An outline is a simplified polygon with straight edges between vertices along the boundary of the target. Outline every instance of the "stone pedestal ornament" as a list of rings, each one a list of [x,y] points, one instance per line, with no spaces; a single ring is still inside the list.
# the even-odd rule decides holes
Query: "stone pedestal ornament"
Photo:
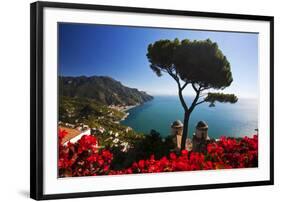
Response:
[[[207,151],[207,145],[210,139],[208,135],[208,126],[206,122],[204,121],[199,121],[196,126],[196,130],[194,136],[193,134],[192,143],[192,151],[197,152],[206,153]]]
[[[181,121],[179,120],[174,121],[171,125],[171,134],[173,138],[175,145],[176,145],[176,149],[180,149],[181,147],[181,142],[183,129],[183,125]]]

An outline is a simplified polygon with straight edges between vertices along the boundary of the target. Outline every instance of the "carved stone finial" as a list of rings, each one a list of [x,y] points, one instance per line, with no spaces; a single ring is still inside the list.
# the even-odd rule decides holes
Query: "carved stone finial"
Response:
[[[192,149],[194,152],[198,152],[205,153],[207,152],[207,144],[209,140],[208,133],[208,126],[206,122],[204,121],[199,121],[196,126],[196,130],[194,136],[193,134],[192,143]]]

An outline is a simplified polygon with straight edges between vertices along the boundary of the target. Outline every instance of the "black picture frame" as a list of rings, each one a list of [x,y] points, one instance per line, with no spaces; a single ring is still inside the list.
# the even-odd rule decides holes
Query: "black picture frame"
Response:
[[[30,197],[37,200],[87,197],[113,195],[132,194],[162,192],[180,191],[206,189],[237,187],[268,185],[274,185],[274,97],[274,17],[270,16],[247,15],[205,12],[201,12],[177,10],[158,9],[129,7],[111,6],[81,4],[69,3],[47,2],[36,2],[31,4],[30,11],[30,45],[31,49],[30,54],[31,67],[30,76],[30,158]],[[238,19],[244,20],[267,21],[270,23],[270,180],[262,181],[231,183],[211,184],[168,187],[161,187],[124,190],[100,191],[77,193],[57,194],[45,195],[43,192],[43,130],[44,127],[43,122],[43,43],[44,40],[43,35],[43,9],[47,7],[88,10],[113,11],[117,11],[135,13],[158,14],[170,15],[208,17],[213,18]]]

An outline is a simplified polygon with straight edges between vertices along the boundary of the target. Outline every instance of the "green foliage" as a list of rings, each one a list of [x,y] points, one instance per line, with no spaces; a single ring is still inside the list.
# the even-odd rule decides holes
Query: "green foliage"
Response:
[[[160,133],[159,133],[155,130],[151,130],[150,134],[146,134],[144,140],[143,138],[141,142],[139,142],[138,153],[137,158],[140,159],[148,158],[152,155],[154,155],[156,159],[159,159],[164,156],[168,154],[171,150],[175,148],[175,145],[170,136],[164,139],[162,138]]]
[[[233,82],[230,66],[230,64],[227,59],[222,53],[217,44],[212,42],[212,41],[208,39],[203,41],[195,41],[183,40],[181,44],[177,49],[175,55],[174,60],[179,72],[179,74],[182,80],[197,84],[204,87],[210,87],[220,89],[228,86]]]
[[[120,121],[125,115],[125,113],[114,109],[111,109],[101,103],[91,99],[74,97],[74,98],[63,96],[59,97],[59,121],[75,124],[76,123],[83,123],[87,124],[91,127],[107,126],[109,129],[118,127],[116,122]]]
[[[216,93],[208,93],[207,98],[206,96],[205,101],[210,103],[210,106],[214,106],[214,104],[217,100],[217,102],[225,103],[229,102],[227,103],[236,103],[238,100],[237,96],[236,96],[233,94]]]
[[[92,76],[90,77],[80,76],[78,77],[59,77],[59,86],[61,95],[69,97],[73,97],[86,98],[94,100],[105,105],[112,105],[110,104],[119,105],[117,104],[124,105],[132,105],[141,104],[154,98],[144,92],[135,89],[124,86],[119,82],[109,77],[101,76]]]
[[[213,43],[210,39],[199,41],[191,41],[187,39],[180,41],[177,39],[174,40],[160,40],[148,46],[148,51],[147,56],[149,60],[151,69],[159,76],[161,76],[161,72],[166,72],[170,74],[174,71],[176,76],[178,75],[183,81],[190,83],[196,84],[205,88],[211,88],[222,89],[230,85],[233,82],[230,64],[227,59],[219,48],[217,43]]]
[[[155,159],[159,159],[163,157],[163,156],[167,156],[175,147],[175,145],[173,141],[171,136],[169,136],[163,139],[160,134],[156,131],[155,130],[151,130],[150,134],[145,134],[145,135],[138,138],[134,138],[133,144],[134,146],[129,151],[125,153],[120,151],[121,150],[117,148],[115,149],[111,147],[111,151],[112,151],[115,157],[112,163],[114,169],[122,169],[126,168],[132,164],[134,162],[136,162],[142,159],[147,159],[152,155],[154,155]]]
[[[166,70],[172,69],[173,68],[175,51],[179,44],[179,42],[176,38],[174,41],[166,40],[160,40],[148,46],[148,51],[147,56],[151,64],[150,66],[153,71],[159,76],[161,76],[162,75],[161,70],[165,69]]]

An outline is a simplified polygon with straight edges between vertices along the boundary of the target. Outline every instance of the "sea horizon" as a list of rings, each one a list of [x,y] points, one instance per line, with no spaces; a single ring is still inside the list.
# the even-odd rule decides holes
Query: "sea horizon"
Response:
[[[258,99],[248,97],[250,98],[240,98],[237,103],[233,104],[225,103],[215,103],[216,107],[209,107],[208,103],[201,104],[195,108],[191,115],[189,126],[189,138],[195,131],[196,123],[202,120],[208,123],[209,129],[208,133],[211,138],[218,138],[222,136],[233,137],[251,136],[258,133],[254,130],[258,129]],[[120,122],[120,124],[131,127],[138,132],[149,134],[152,129],[160,133],[161,137],[166,137],[171,134],[171,129],[170,127],[173,121],[178,120],[183,121],[184,111],[177,95],[152,95],[154,99],[132,108],[127,111],[128,115],[125,119]],[[192,96],[184,96],[188,106],[192,100]]]

